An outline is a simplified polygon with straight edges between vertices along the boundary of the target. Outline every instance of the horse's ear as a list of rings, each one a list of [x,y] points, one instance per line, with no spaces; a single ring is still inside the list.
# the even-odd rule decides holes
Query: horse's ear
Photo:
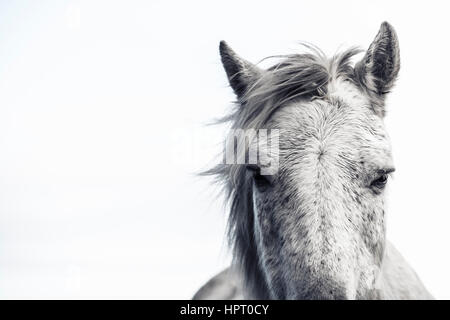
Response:
[[[222,63],[226,72],[230,85],[234,91],[238,98],[242,98],[243,96],[250,86],[254,84],[259,78],[261,74],[261,70],[253,64],[241,58],[229,47],[225,41],[221,41],[219,46],[221,58]]]
[[[389,93],[393,86],[398,75],[400,67],[400,55],[398,38],[394,29],[389,23],[383,22],[377,35],[367,51],[363,59],[355,67],[356,73],[360,81],[368,90],[384,100],[385,94]]]

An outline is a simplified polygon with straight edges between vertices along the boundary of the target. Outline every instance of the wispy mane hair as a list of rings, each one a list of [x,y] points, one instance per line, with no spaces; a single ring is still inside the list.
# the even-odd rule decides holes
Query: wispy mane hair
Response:
[[[305,45],[308,49],[308,53],[276,56],[282,59],[264,72],[251,84],[243,95],[235,104],[231,113],[217,122],[230,122],[232,129],[264,128],[275,111],[292,101],[301,100],[309,101],[315,99],[325,98],[327,94],[327,85],[337,79],[349,80],[356,83],[359,79],[351,62],[352,58],[362,50],[355,48],[351,48],[328,59],[319,48],[309,45]],[[233,265],[242,269],[247,286],[255,296],[255,298],[266,299],[269,291],[260,265],[254,233],[254,222],[252,196],[253,185],[250,173],[246,170],[244,165],[234,164],[221,164],[201,174],[215,176],[215,181],[223,186],[229,207],[228,226],[227,230],[228,238],[233,254]]]

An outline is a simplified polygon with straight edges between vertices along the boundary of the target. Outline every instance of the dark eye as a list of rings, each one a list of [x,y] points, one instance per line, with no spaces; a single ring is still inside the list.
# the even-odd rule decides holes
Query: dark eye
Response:
[[[385,187],[388,180],[388,174],[381,174],[376,180],[372,181],[371,186],[379,189],[383,189]]]
[[[267,177],[260,174],[254,174],[254,181],[256,186],[260,191],[264,191],[270,186],[270,182],[267,178]]]
[[[271,183],[270,176],[264,175],[262,175],[259,167],[250,166],[246,168],[252,173],[254,183],[257,189],[261,192],[266,191],[271,185]]]

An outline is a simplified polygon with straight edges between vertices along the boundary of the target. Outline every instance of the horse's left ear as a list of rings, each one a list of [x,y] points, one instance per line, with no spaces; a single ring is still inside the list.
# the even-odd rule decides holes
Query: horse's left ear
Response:
[[[230,85],[239,99],[243,97],[249,88],[260,78],[262,71],[255,65],[238,56],[228,45],[225,41],[221,41],[219,46],[222,63],[226,72]]]
[[[389,23],[383,22],[377,35],[367,51],[364,57],[355,67],[356,74],[362,85],[372,93],[376,95],[383,100],[386,94],[389,93],[393,86],[398,75],[400,67],[400,54],[398,38],[394,29]]]

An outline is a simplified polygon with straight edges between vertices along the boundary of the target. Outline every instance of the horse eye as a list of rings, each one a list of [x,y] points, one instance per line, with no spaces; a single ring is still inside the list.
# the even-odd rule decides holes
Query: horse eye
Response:
[[[252,174],[253,180],[257,189],[262,192],[267,190],[271,185],[271,181],[268,176],[262,175],[259,167],[256,167],[250,166],[246,168],[253,173]]]
[[[382,174],[375,180],[371,183],[371,186],[381,189],[385,187],[388,180],[388,174]]]
[[[259,173],[255,173],[253,177],[256,187],[261,191],[265,191],[270,185],[271,184],[267,177],[262,175]]]

